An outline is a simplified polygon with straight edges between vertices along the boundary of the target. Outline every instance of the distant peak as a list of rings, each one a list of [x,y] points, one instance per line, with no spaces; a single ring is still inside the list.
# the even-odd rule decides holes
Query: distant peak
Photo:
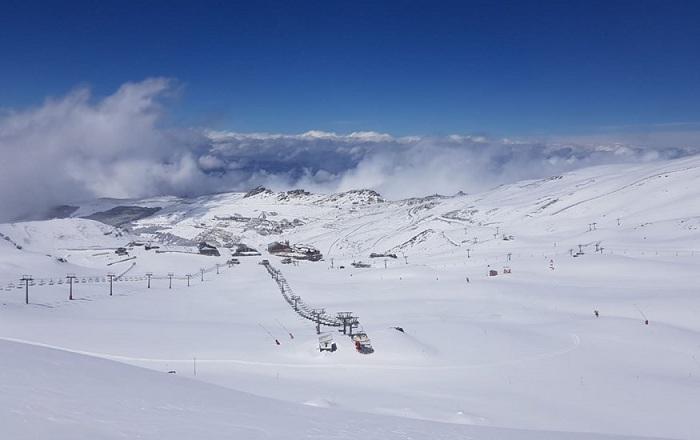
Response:
[[[354,194],[368,196],[379,198],[382,198],[380,194],[377,192],[373,190],[369,189],[355,189],[353,190],[349,190],[344,193],[340,193],[343,194]]]
[[[259,194],[271,194],[272,192],[271,190],[263,186],[258,186],[248,191],[244,196],[244,198],[248,198]]]
[[[348,202],[357,205],[365,205],[385,202],[385,199],[380,194],[373,190],[367,189],[357,189],[353,190],[348,190],[348,191],[330,195],[324,200],[330,202]]]
[[[294,189],[286,192],[287,195],[292,196],[306,196],[311,195],[311,193],[303,189]]]

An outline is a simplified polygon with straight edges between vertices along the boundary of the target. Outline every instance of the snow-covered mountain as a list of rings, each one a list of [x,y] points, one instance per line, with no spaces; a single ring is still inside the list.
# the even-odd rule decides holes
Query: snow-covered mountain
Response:
[[[242,241],[263,245],[274,240],[300,241],[317,246],[329,256],[353,256],[364,259],[371,252],[397,251],[410,252],[414,248],[431,254],[443,247],[468,247],[470,243],[494,239],[512,235],[530,240],[562,241],[565,246],[584,244],[587,248],[594,242],[610,249],[657,241],[655,246],[692,248],[699,240],[696,233],[700,220],[700,189],[697,184],[700,177],[700,158],[692,157],[673,161],[631,166],[625,165],[595,167],[549,178],[506,185],[478,194],[438,195],[389,202],[372,190],[357,190],[333,195],[313,194],[303,190],[276,192],[260,187],[245,193],[227,193],[188,199],[168,197],[139,200],[99,200],[76,207],[69,217],[94,219],[147,239],[158,240],[164,237],[194,242],[206,240],[220,246]],[[24,226],[5,226],[8,235],[21,241],[32,240],[6,228],[28,228]]]
[[[278,192],[263,188],[191,198],[160,197],[143,200],[103,199],[53,210],[60,218],[0,225],[0,336],[14,341],[0,343],[3,358],[14,359],[0,375],[5,414],[0,418],[17,439],[54,431],[67,438],[91,435],[96,439],[141,434],[147,438],[191,438],[185,433],[210,438],[316,438],[321,435],[334,438],[578,438],[569,432],[691,439],[700,429],[694,410],[700,406],[700,327],[698,320],[697,272],[700,267],[700,155],[671,161],[589,168],[549,178],[504,185],[479,194],[438,195],[391,201],[368,189],[329,195],[298,190]],[[357,353],[351,340],[329,327],[339,351],[319,353],[315,326],[293,310],[263,266],[256,263],[267,258],[308,308],[325,308],[329,317],[346,310],[356,313],[376,352],[368,355]],[[287,265],[266,250],[271,242],[286,242],[319,250],[324,260]],[[239,256],[240,264],[227,264],[242,243],[261,252],[260,257]],[[217,247],[220,256],[200,255],[197,245],[203,241]],[[75,274],[74,300],[68,300],[67,273]],[[31,275],[28,306],[20,276]],[[81,413],[66,408],[91,406],[96,409]],[[106,393],[125,405],[103,402]],[[108,271],[116,277],[110,297]],[[135,419],[130,429],[113,429]],[[603,438],[597,434],[579,434],[579,438]]]

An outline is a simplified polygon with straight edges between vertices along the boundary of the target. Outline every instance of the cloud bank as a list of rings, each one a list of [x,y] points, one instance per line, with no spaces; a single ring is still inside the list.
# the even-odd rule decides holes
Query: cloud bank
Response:
[[[605,142],[598,138],[569,143],[560,139],[548,142],[499,139],[457,135],[437,137],[400,137],[372,132],[342,134],[314,131],[298,134],[240,133],[168,126],[164,124],[168,97],[176,87],[172,80],[154,77],[141,82],[123,84],[113,95],[94,100],[87,88],[78,89],[61,98],[48,99],[39,107],[7,112],[0,117],[0,222],[49,210],[51,206],[99,197],[135,198],[159,195],[193,196],[213,192],[248,189],[259,184],[280,190],[300,187],[317,192],[331,192],[362,188],[374,189],[391,199],[438,193],[473,192],[520,179],[543,177],[586,166],[611,163],[649,161],[698,153],[698,145],[631,145]]]
[[[202,136],[189,130],[163,129],[158,126],[164,111],[161,102],[173,89],[172,81],[155,77],[142,82],[124,84],[114,94],[98,101],[93,101],[87,88],[78,89],[59,99],[47,99],[40,107],[19,111],[11,111],[0,117],[0,153],[3,157],[0,172],[0,216],[3,220],[41,211],[59,203],[101,196],[124,197],[136,197],[166,192],[183,193],[205,189],[191,186],[204,176],[197,164],[197,146],[201,144]]]

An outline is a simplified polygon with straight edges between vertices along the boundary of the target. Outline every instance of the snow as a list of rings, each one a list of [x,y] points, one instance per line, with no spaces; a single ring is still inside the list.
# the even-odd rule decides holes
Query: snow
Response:
[[[314,438],[353,439],[399,439],[420,438],[443,439],[472,438],[495,439],[603,439],[611,437],[565,433],[532,432],[436,423],[334,410],[327,402],[312,402],[308,406],[284,403],[180,377],[175,374],[161,373],[64,351],[13,342],[0,341],[3,364],[0,374],[3,392],[0,396],[0,416],[4,438],[21,439],[50,438],[55,440],[80,438],[103,439],[137,438],[148,439],[234,438],[257,439],[291,439]],[[328,407],[319,410],[310,406]]]
[[[245,198],[239,192],[191,199],[105,200],[88,203],[67,219],[0,225],[0,288],[0,357],[0,421],[13,438],[132,438],[411,438],[542,439],[652,437],[693,440],[700,431],[696,410],[700,405],[700,300],[696,275],[700,266],[700,156],[672,161],[590,168],[547,179],[505,185],[480,194],[388,201],[369,191],[353,191],[337,195],[268,192]],[[130,249],[133,260],[121,263],[113,250],[133,240],[147,242],[166,233],[189,240],[204,236],[238,240],[264,252],[268,243],[281,240],[312,245],[324,253],[325,261],[282,266],[276,256],[240,257],[241,265],[226,266],[230,253],[224,248],[220,257]],[[330,312],[353,311],[373,343],[374,354],[357,354],[349,337],[334,332],[339,351],[319,353],[314,325],[295,314],[259,261],[267,257],[306,304]],[[160,207],[161,211],[120,229],[78,217],[122,205]],[[75,284],[73,302],[58,279],[72,272],[89,282]],[[113,297],[104,277],[108,271],[120,274],[135,263],[126,280],[115,281]],[[24,305],[24,287],[17,281],[22,274],[34,275],[29,305]],[[284,219],[300,220],[280,233],[274,227]],[[399,258],[369,258],[370,252],[395,252]],[[235,215],[257,219],[246,222],[220,220]],[[352,268],[352,261],[371,262],[371,268]],[[168,272],[174,273],[173,288],[168,289]],[[150,290],[143,274],[153,272]],[[585,255],[571,257],[580,244]],[[170,244],[162,249],[188,251]],[[189,288],[184,275],[193,274]]]

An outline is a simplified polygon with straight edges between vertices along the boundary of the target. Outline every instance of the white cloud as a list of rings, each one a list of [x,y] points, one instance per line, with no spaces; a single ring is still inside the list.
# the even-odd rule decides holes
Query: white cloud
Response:
[[[563,141],[546,142],[506,139],[489,139],[483,136],[453,135],[442,137],[395,137],[385,134],[349,135],[321,132],[308,132],[300,135],[267,134],[219,133],[213,137],[212,151],[223,161],[235,162],[239,171],[255,173],[261,183],[277,189],[300,186],[313,191],[342,191],[358,188],[372,188],[392,199],[436,193],[450,194],[461,190],[473,192],[516,180],[548,176],[586,166],[611,163],[645,161],[676,157],[697,152],[697,148],[652,148],[615,143],[575,143]],[[266,171],[265,178],[261,178],[261,169]]]
[[[0,218],[6,219],[27,213],[45,210],[56,204],[78,199],[104,196],[117,197],[136,197],[165,192],[183,191],[190,184],[200,181],[204,175],[192,158],[192,150],[204,137],[200,134],[183,130],[167,130],[157,127],[163,112],[161,98],[172,89],[172,81],[161,78],[155,78],[136,83],[123,84],[114,94],[97,101],[92,100],[90,91],[84,88],[78,89],[61,98],[47,100],[40,107],[11,112],[0,118],[0,153],[3,159],[0,175]]]
[[[160,77],[138,82],[125,84],[110,96],[95,100],[87,89],[78,89],[61,98],[47,100],[39,107],[10,112],[0,117],[0,221],[44,210],[57,204],[95,197],[140,197],[164,194],[195,195],[213,191],[242,190],[261,184],[277,189],[303,187],[309,190],[325,192],[362,188],[376,189],[389,199],[437,193],[472,192],[519,179],[544,177],[580,167],[607,163],[657,160],[695,153],[700,145],[698,133],[692,131],[556,138],[545,140],[501,139],[455,134],[443,137],[410,136],[400,137],[370,131],[345,134],[317,131],[294,134],[225,132],[162,126],[165,107],[162,99],[173,91],[173,82]]]

